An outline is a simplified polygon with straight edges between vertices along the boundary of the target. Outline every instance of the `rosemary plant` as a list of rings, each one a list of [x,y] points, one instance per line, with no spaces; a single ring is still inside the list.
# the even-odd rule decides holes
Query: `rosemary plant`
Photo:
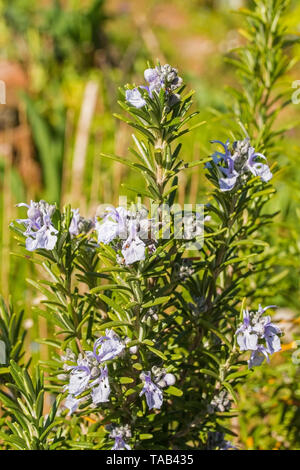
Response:
[[[187,92],[178,71],[169,65],[158,65],[145,71],[145,84],[138,86],[129,85],[120,91],[120,105],[126,115],[116,115],[134,129],[132,159],[111,155],[101,156],[124,164],[137,173],[139,185],[131,190],[137,194],[133,205],[113,207],[106,204],[93,219],[86,219],[68,205],[62,211],[44,201],[26,203],[27,218],[16,221],[12,226],[27,258],[45,270],[46,278],[29,282],[44,295],[37,312],[52,324],[55,338],[39,340],[50,347],[51,357],[40,364],[46,374],[45,387],[40,370],[32,380],[26,367],[9,350],[5,366],[6,385],[1,394],[2,408],[5,418],[0,437],[7,448],[46,449],[227,449],[236,447],[226,438],[234,433],[227,421],[238,413],[237,385],[245,381],[248,374],[280,349],[281,331],[265,311],[276,306],[258,305],[262,298],[254,290],[269,275],[270,259],[265,228],[274,218],[265,207],[273,191],[271,159],[278,134],[270,129],[278,112],[271,111],[281,96],[273,96],[273,87],[288,65],[282,49],[284,41],[280,19],[285,2],[257,1],[255,12],[244,12],[248,19],[248,45],[238,51],[239,59],[234,61],[242,77],[243,91],[234,93],[238,99],[235,109],[247,132],[232,142],[212,141],[216,151],[209,157],[188,165],[181,157],[183,136],[201,123],[190,126],[190,120],[198,115],[191,110],[193,92]],[[212,188],[206,200],[194,208],[181,208],[175,203],[178,186],[178,174],[193,165],[202,167]],[[54,403],[47,417],[43,411],[44,390]],[[267,54],[267,66],[262,59],[262,52]]]

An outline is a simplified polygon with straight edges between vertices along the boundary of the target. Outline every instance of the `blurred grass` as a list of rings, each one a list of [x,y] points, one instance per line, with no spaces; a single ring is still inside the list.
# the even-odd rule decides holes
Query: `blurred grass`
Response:
[[[236,86],[236,78],[232,69],[224,60],[224,55],[245,41],[238,31],[244,26],[241,17],[231,10],[252,4],[242,0],[197,0],[164,2],[156,0],[79,0],[52,1],[22,0],[0,0],[0,60],[21,64],[28,81],[28,86],[15,90],[19,100],[13,105],[18,109],[24,109],[31,132],[33,147],[32,157],[38,162],[43,186],[38,191],[22,177],[12,148],[10,156],[4,155],[0,160],[0,228],[1,292],[6,298],[11,292],[17,305],[25,308],[26,317],[34,320],[28,339],[28,345],[35,358],[48,356],[45,347],[40,348],[34,339],[46,336],[48,325],[35,317],[33,306],[40,301],[26,282],[26,278],[34,276],[32,265],[9,253],[18,249],[8,229],[9,222],[20,213],[14,204],[33,198],[45,198],[60,205],[68,201],[89,215],[94,214],[99,203],[117,203],[119,194],[133,196],[121,183],[143,188],[143,183],[132,172],[118,164],[99,158],[100,153],[115,153],[128,158],[127,147],[132,144],[129,129],[114,119],[111,113],[119,111],[117,103],[118,87],[128,82],[141,83],[146,61],[159,59],[178,67],[188,86],[195,89],[195,107],[201,111],[194,123],[206,121],[205,125],[200,127],[184,139],[183,153],[185,160],[190,161],[211,153],[210,139],[227,139],[230,123],[224,117],[230,99],[226,92],[227,85]],[[254,374],[241,389],[241,417],[238,424],[241,444],[247,448],[300,448],[299,439],[294,436],[298,424],[290,425],[299,407],[298,369],[291,363],[291,354],[284,353],[276,369],[266,366]],[[277,163],[282,169],[274,181],[277,193],[269,209],[280,210],[270,242],[282,248],[282,262],[276,271],[279,276],[286,271],[280,292],[266,292],[266,303],[277,303],[290,309],[294,318],[299,316],[300,306],[299,291],[300,259],[299,228],[300,172],[299,125],[287,132],[287,137],[282,143],[282,156]],[[195,168],[180,180],[179,202],[204,202],[207,189],[202,170]],[[90,125],[86,125],[84,113],[85,93],[90,82],[97,87],[95,108]],[[286,19],[288,29],[300,33],[300,3],[293,0],[291,13]],[[291,383],[293,410],[285,411],[286,402],[280,398],[286,375]],[[279,124],[299,121],[299,105],[293,105],[281,116]],[[292,82],[300,78],[300,62],[280,86],[293,92]],[[291,50],[291,56],[300,57],[300,45]],[[75,147],[80,169],[80,175],[74,166]],[[277,431],[273,436],[271,428],[275,426]],[[78,145],[86,138],[87,145]]]

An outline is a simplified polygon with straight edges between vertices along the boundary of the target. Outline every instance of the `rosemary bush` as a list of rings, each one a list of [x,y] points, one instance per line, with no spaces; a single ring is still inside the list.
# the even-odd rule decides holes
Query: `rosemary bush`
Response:
[[[11,227],[24,250],[24,255],[45,270],[46,280],[29,280],[44,298],[37,310],[52,325],[53,337],[39,341],[49,346],[52,359],[42,362],[32,374],[30,364],[23,363],[21,317],[3,304],[1,312],[1,341],[7,357],[1,371],[2,384],[0,396],[3,415],[0,436],[3,448],[32,449],[227,449],[236,448],[227,438],[233,435],[229,420],[238,414],[237,387],[246,380],[251,371],[280,349],[281,331],[265,312],[273,306],[260,305],[272,268],[270,260],[273,254],[267,243],[268,227],[275,215],[265,208],[274,192],[272,184],[274,170],[271,164],[276,142],[281,132],[271,130],[277,113],[271,110],[280,97],[273,97],[273,87],[288,66],[283,50],[283,32],[279,24],[284,2],[257,0],[255,12],[246,12],[249,24],[249,44],[239,51],[239,58],[233,61],[241,73],[243,90],[236,92],[235,116],[244,123],[240,131],[231,131],[226,142],[213,140],[213,155],[188,165],[181,158],[183,136],[201,124],[190,125],[190,120],[199,114],[191,111],[193,92],[187,92],[177,70],[166,64],[145,70],[146,85],[128,86],[121,90],[119,103],[126,115],[116,115],[134,129],[134,147],[130,149],[132,159],[107,154],[102,156],[127,165],[144,181],[143,189],[129,188],[137,194],[130,207],[121,204],[115,208],[105,204],[94,219],[86,219],[68,205],[62,210],[43,201],[26,204],[27,218],[17,220]],[[192,166],[201,166],[212,188],[202,206],[182,208],[175,204],[179,174]],[[44,394],[51,398],[51,406],[44,412]],[[262,51],[268,54],[268,68],[264,69]]]

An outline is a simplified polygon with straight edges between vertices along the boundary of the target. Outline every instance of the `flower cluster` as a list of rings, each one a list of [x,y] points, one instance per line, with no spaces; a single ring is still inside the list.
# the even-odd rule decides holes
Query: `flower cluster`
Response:
[[[194,274],[195,270],[193,266],[193,261],[188,258],[182,258],[179,263],[176,263],[174,267],[174,275],[173,273],[174,279],[176,279],[182,281],[184,281],[189,278]]]
[[[87,351],[83,354],[79,355],[76,366],[65,364],[64,369],[69,372],[69,384],[65,386],[65,391],[69,391],[65,403],[65,407],[69,409],[69,415],[76,411],[80,403],[91,397],[93,405],[97,406],[98,404],[108,402],[111,391],[109,383],[107,362],[121,355],[125,347],[126,341],[122,341],[116,333],[107,329],[105,335],[98,338],[94,344],[93,351]],[[163,400],[162,388],[175,384],[176,379],[174,375],[165,371],[166,370],[154,366],[152,367],[153,381],[151,379],[151,372],[141,373],[140,377],[143,382],[143,387],[139,396],[145,395],[147,404],[150,410],[154,408],[158,409],[162,406]],[[73,353],[69,351],[66,357],[62,358],[67,362],[74,361],[75,357]],[[90,392],[83,397],[79,397],[86,391]],[[121,440],[116,439],[116,444],[121,445]]]
[[[240,182],[250,174],[257,177],[260,177],[261,181],[268,182],[273,176],[267,163],[266,162],[266,158],[263,154],[255,152],[255,149],[251,146],[248,138],[241,141],[237,141],[233,143],[232,150],[229,147],[229,140],[225,143],[216,140],[211,142],[220,144],[224,149],[224,153],[216,151],[212,157],[214,163],[217,167],[221,176],[219,180],[220,191],[230,191]],[[212,164],[208,163],[206,167],[210,168]]]
[[[68,384],[65,389],[69,392],[65,405],[69,410],[69,415],[76,411],[80,402],[87,398],[77,398],[84,392],[89,390],[94,405],[101,403],[109,402],[109,396],[111,391],[109,383],[107,364],[103,365],[106,361],[110,361],[121,354],[125,346],[117,334],[112,331],[107,329],[105,335],[100,337],[95,341],[93,351],[87,351],[84,355],[80,354],[77,360],[77,366],[66,366],[66,370],[71,370]]]
[[[27,229],[23,233],[26,238],[26,249],[32,251],[39,249],[53,250],[56,246],[58,230],[54,226],[52,222],[52,217],[56,210],[55,205],[51,205],[43,200],[37,202],[31,201],[30,205],[23,203],[18,204],[17,207],[27,207],[27,219],[17,219],[16,222],[25,225]],[[70,237],[76,237],[82,233],[86,233],[95,227],[95,223],[93,219],[86,219],[79,214],[79,209],[72,209],[72,217],[69,229]]]
[[[276,306],[268,306],[263,309],[260,305],[257,312],[250,312],[247,310],[243,310],[243,321],[236,332],[237,342],[242,352],[248,350],[252,351],[250,359],[248,363],[249,368],[261,365],[265,358],[269,362],[269,355],[273,354],[281,349],[280,339],[278,335],[282,334],[280,328],[271,322],[271,316],[263,316],[265,311],[270,308],[274,308]]]
[[[162,405],[163,401],[163,394],[161,388],[169,386],[174,385],[176,380],[174,375],[166,372],[164,369],[161,369],[154,366],[152,369],[152,373],[154,377],[154,381],[152,381],[151,376],[151,372],[143,372],[140,376],[144,383],[140,396],[145,395],[147,404],[150,410],[154,408],[156,409],[160,409]]]
[[[109,436],[110,438],[115,439],[115,441],[114,445],[111,450],[131,450],[131,447],[127,444],[126,443],[124,439],[130,439],[131,437],[131,433],[130,429],[128,425],[124,425],[126,426],[118,426],[113,428]]]
[[[98,243],[108,244],[114,241],[114,247],[117,251],[121,251],[122,255],[119,259],[120,263],[128,265],[145,259],[146,247],[151,254],[155,251],[155,242],[154,237],[151,233],[151,221],[147,217],[147,210],[135,211],[137,212],[129,211],[122,207],[108,208],[105,216],[102,222],[96,222],[96,228],[98,239]]]
[[[169,104],[174,104],[180,99],[180,95],[173,94],[175,90],[179,88],[182,84],[182,78],[178,76],[178,70],[167,64],[163,66],[159,65],[154,68],[145,69],[144,77],[148,85],[126,90],[126,101],[133,106],[137,108],[142,108],[147,104],[145,99],[139,89],[144,89],[152,99],[153,92],[159,93],[163,88],[171,101]]]
[[[55,247],[57,240],[57,234],[58,232],[52,224],[51,218],[53,215],[56,209],[55,205],[51,205],[42,200],[38,202],[31,201],[30,205],[23,203],[16,205],[19,207],[27,207],[27,219],[17,219],[17,222],[26,226],[24,234],[26,238],[26,250],[33,251],[37,249],[42,249],[51,250]]]
[[[214,397],[208,406],[208,412],[211,414],[217,412],[222,412],[229,411],[231,408],[231,401],[229,397],[228,393],[226,390],[222,390],[219,394]]]
[[[145,259],[147,253],[152,254],[156,249],[156,241],[154,233],[155,228],[155,224],[152,220],[148,218],[148,211],[144,208],[134,211],[129,211],[122,207],[112,208],[110,206],[101,222],[94,219],[86,219],[81,216],[78,209],[72,209],[72,217],[69,229],[70,237],[74,238],[83,233],[87,233],[96,228],[98,243],[108,244],[111,243],[116,252],[122,252],[116,257],[120,264],[129,265]],[[28,219],[17,219],[16,222],[25,225],[27,229],[23,233],[26,238],[26,246],[27,250],[32,251],[38,249],[53,250],[56,246],[58,230],[53,225],[51,218],[56,209],[54,205],[50,205],[41,199],[40,203],[31,201],[30,205],[22,203],[17,205],[20,207],[24,206],[28,208],[27,215]]]

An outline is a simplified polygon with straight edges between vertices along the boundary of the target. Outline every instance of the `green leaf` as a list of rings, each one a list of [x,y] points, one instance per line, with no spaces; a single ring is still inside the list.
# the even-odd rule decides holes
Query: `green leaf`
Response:
[[[95,294],[102,291],[107,290],[122,290],[127,291],[131,293],[131,291],[127,286],[123,286],[119,284],[103,284],[101,285],[91,289],[90,292],[91,294]]]
[[[147,345],[149,346],[153,346],[154,344],[154,342],[148,339],[144,339],[142,342],[142,343]]]
[[[200,373],[208,375],[216,379],[217,380],[219,380],[219,378],[218,374],[211,370],[207,369],[200,369]]]
[[[163,296],[165,297],[160,297],[155,299],[155,300],[147,302],[141,306],[143,307],[141,308],[149,308],[158,305],[162,304],[168,301],[170,297],[168,296]]]
[[[99,155],[104,158],[112,160],[123,164],[136,171],[137,171],[137,169],[132,162],[121,157],[114,155],[110,155],[102,153]]]
[[[226,380],[227,382],[233,380],[237,378],[244,377],[252,373],[251,370],[247,369],[245,370],[232,373],[226,376]]]
[[[130,377],[120,377],[120,383],[122,384],[126,384],[133,383],[134,381],[134,379]]]
[[[132,326],[132,324],[128,322],[124,321],[112,321],[110,322],[104,323],[104,324],[97,327],[95,331],[101,331],[107,328],[109,328],[121,326]]]
[[[67,441],[67,442],[72,448],[83,449],[88,449],[93,450],[95,446],[93,442],[79,441]]]
[[[148,345],[147,344],[147,348],[153,353],[159,357],[164,360],[167,360],[167,357],[160,351]]]
[[[222,384],[228,391],[231,395],[233,399],[237,406],[238,404],[238,398],[234,390],[233,389],[233,388],[229,383],[225,381],[225,382],[222,383]]]
[[[151,434],[140,434],[139,437],[140,440],[145,440],[152,439],[153,437],[153,435]]]
[[[179,389],[178,388],[173,386],[170,386],[164,390],[164,392],[170,395],[181,397],[183,395],[183,391]]]

